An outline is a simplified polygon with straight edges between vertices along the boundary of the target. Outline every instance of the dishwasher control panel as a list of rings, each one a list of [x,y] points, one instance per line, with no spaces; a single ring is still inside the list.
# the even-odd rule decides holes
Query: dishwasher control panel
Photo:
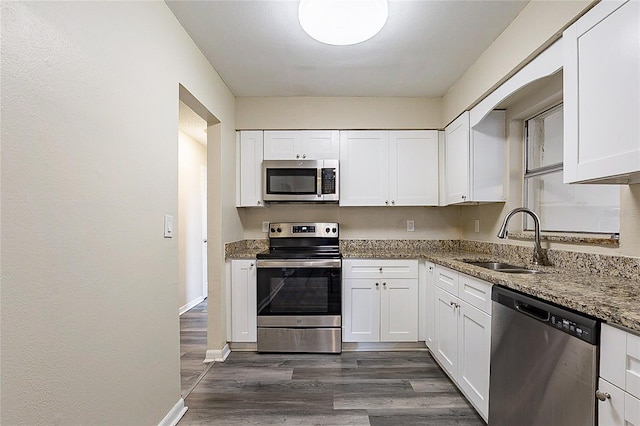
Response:
[[[580,324],[573,321],[569,319],[555,314],[550,314],[550,323],[557,328],[563,330],[565,332],[588,342],[592,342],[594,332],[592,328],[584,324]]]

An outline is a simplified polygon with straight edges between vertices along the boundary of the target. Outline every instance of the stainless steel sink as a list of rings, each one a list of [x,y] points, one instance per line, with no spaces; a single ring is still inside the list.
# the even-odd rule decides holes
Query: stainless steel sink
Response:
[[[502,262],[471,261],[465,261],[465,263],[472,265],[499,272],[517,274],[533,274],[542,273],[542,271],[531,269]]]

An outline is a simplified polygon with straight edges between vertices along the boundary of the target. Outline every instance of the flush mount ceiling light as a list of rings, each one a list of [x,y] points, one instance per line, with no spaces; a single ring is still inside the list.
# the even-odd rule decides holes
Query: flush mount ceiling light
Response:
[[[369,39],[378,33],[386,23],[388,12],[387,0],[300,0],[299,7],[299,21],[305,32],[313,38],[323,43],[334,45],[350,45],[360,43]]]

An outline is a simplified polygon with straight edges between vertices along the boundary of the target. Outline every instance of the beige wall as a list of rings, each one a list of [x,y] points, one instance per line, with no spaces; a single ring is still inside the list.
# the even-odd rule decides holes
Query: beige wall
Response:
[[[163,2],[2,2],[2,158],[2,196],[1,405],[0,423],[9,425],[32,424],[89,424],[156,425],[180,399],[178,299],[178,240],[163,238],[163,214],[178,215],[178,86],[181,82],[220,121],[217,145],[209,145],[209,156],[219,159],[209,182],[220,230],[214,252],[222,253],[222,242],[242,238],[241,222],[234,206],[233,189],[235,129],[233,96]],[[212,257],[219,272],[223,271],[221,258]]]
[[[448,207],[341,207],[330,205],[286,205],[274,205],[264,208],[243,208],[241,214],[243,226],[245,230],[245,238],[252,239],[266,238],[266,234],[262,233],[261,228],[262,221],[276,222],[281,221],[324,221],[340,223],[340,237],[344,239],[460,239],[458,226],[461,208],[456,206]],[[409,218],[415,221],[415,232],[406,232],[406,222]]]
[[[446,125],[455,119],[459,114],[473,106],[559,37],[564,29],[587,9],[594,4],[595,0],[532,0],[496,40],[449,90],[443,99],[443,115],[442,122]]]
[[[286,129],[439,129],[443,127],[441,120],[441,98],[400,98],[386,97],[382,98],[360,97],[356,98],[266,97],[262,98],[250,97],[241,98],[236,101],[236,125],[239,130]]]
[[[194,303],[202,300],[204,296],[203,285],[203,260],[202,256],[203,244],[203,202],[207,202],[202,193],[207,190],[202,181],[202,168],[207,166],[207,151],[206,147],[183,133],[179,131],[178,150],[178,225],[177,229],[178,247],[178,306],[181,312]]]

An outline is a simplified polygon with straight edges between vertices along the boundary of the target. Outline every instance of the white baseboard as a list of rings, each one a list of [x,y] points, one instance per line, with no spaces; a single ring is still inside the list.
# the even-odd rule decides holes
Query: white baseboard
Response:
[[[224,347],[220,350],[207,350],[206,354],[205,363],[214,362],[224,362],[229,355],[231,351],[228,343],[226,343]]]
[[[181,307],[179,310],[179,315],[182,315],[205,300],[204,296],[199,296],[199,297]]]
[[[177,425],[180,420],[184,415],[189,408],[185,406],[183,397],[180,399],[169,412],[161,421],[158,426],[173,426]]]

